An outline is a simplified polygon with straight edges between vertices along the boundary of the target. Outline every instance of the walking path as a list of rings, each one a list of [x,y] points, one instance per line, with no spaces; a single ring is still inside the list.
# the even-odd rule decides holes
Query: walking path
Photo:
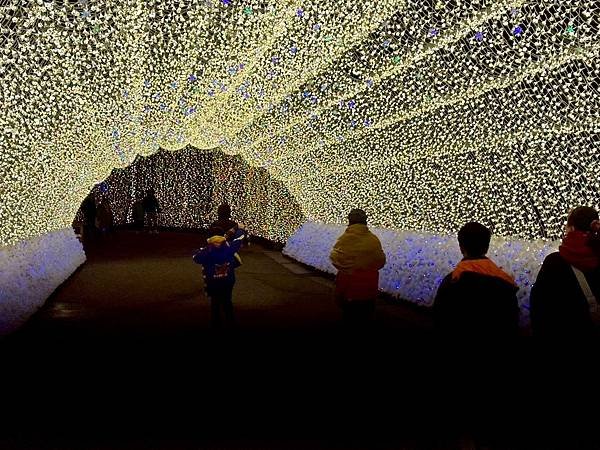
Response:
[[[88,261],[65,283],[55,292],[46,305],[20,333],[24,337],[46,340],[58,337],[79,338],[85,336],[131,338],[160,337],[202,334],[209,330],[210,313],[209,304],[203,289],[201,267],[192,262],[191,256],[202,244],[200,235],[189,233],[164,233],[157,235],[141,235],[121,231],[101,247],[90,251]],[[333,281],[325,276],[284,257],[280,252],[270,251],[256,245],[251,245],[240,252],[245,263],[236,271],[237,281],[234,291],[234,303],[239,330],[255,332],[294,331],[308,333],[315,330],[333,330],[339,325],[340,313],[332,300]],[[431,328],[429,316],[411,307],[379,300],[375,326],[387,330],[426,332]]]

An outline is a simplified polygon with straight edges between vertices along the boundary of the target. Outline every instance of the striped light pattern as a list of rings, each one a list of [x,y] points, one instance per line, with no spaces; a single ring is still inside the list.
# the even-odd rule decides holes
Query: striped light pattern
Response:
[[[149,155],[161,148],[178,150],[188,145],[238,155],[251,165],[266,169],[274,180],[283,182],[309,220],[340,223],[350,207],[363,206],[377,226],[450,233],[470,218],[491,225],[496,233],[530,239],[559,237],[567,208],[579,204],[599,205],[600,68],[598,63],[600,6],[596,0],[509,1],[465,0],[309,0],[0,0],[0,246],[68,226],[85,194],[115,167],[128,167],[137,155]],[[257,185],[255,210],[260,216],[267,193]]]

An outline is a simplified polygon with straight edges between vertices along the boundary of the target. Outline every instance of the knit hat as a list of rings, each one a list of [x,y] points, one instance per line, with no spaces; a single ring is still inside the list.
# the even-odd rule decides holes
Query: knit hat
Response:
[[[348,215],[348,220],[350,225],[355,224],[366,224],[367,222],[367,215],[365,211],[361,209],[352,209]]]
[[[231,208],[228,204],[224,203],[219,206],[217,210],[217,214],[219,219],[230,219],[231,215]]]
[[[583,231],[585,232],[594,231],[592,226],[599,218],[598,211],[591,207],[585,206],[581,206],[572,210],[569,215],[568,219],[567,224],[574,227],[577,230]]]

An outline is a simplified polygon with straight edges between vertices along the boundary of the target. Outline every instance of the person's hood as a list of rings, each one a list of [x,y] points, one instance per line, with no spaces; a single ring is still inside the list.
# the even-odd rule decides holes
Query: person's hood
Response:
[[[577,230],[568,233],[563,240],[559,248],[560,255],[571,265],[585,272],[594,270],[600,267],[600,256],[594,252],[588,243],[589,241],[589,233]]]
[[[217,235],[215,236],[213,236],[207,239],[207,243],[210,245],[212,245],[218,247],[222,245],[223,243],[227,241],[225,237]]]
[[[369,231],[367,225],[363,224],[353,224],[348,226],[345,232],[339,237],[334,246],[330,255],[331,263],[339,270],[345,271],[368,270],[378,270],[385,265],[385,254],[383,253],[379,239]]]
[[[368,226],[365,224],[360,223],[356,223],[356,224],[349,225],[346,230],[346,234],[351,234],[358,235],[365,234],[369,232]]]
[[[488,258],[468,259],[465,258],[458,264],[452,274],[452,280],[457,282],[464,273],[475,273],[486,276],[498,278],[516,287],[516,283],[513,277],[496,265],[493,261]]]

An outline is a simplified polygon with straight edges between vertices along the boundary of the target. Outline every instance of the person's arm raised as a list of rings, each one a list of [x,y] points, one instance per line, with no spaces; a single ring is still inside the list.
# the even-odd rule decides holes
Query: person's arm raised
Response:
[[[242,245],[245,238],[245,235],[243,229],[239,229],[234,233],[233,238],[229,245],[233,251],[234,252],[238,252],[240,249]]]

